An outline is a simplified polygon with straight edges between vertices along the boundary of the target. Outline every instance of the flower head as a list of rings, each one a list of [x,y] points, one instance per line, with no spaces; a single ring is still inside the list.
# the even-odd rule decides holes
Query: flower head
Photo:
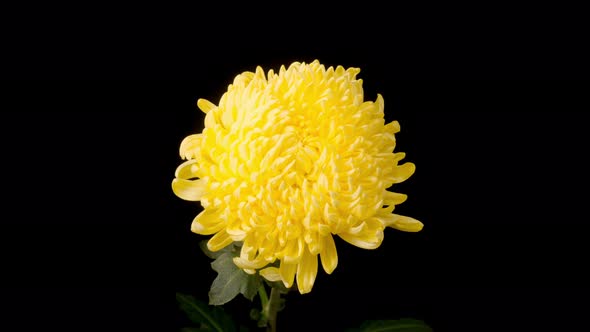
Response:
[[[200,98],[197,105],[206,114],[203,133],[187,136],[180,145],[180,156],[188,160],[177,168],[172,187],[178,197],[192,201],[200,201],[204,209],[192,222],[191,230],[198,234],[213,235],[208,241],[208,249],[217,251],[236,241],[243,242],[239,256],[234,258],[234,263],[248,273],[259,273],[270,281],[282,281],[286,287],[292,287],[295,277],[300,293],[311,292],[318,270],[318,255],[324,270],[330,275],[338,264],[334,235],[356,246],[367,249],[375,249],[381,245],[385,226],[411,232],[421,231],[422,223],[412,218],[393,214],[394,207],[406,200],[406,195],[387,191],[392,185],[404,181],[414,173],[415,165],[409,162],[399,164],[406,154],[393,152],[396,144],[395,134],[400,128],[397,120],[385,125],[383,97],[379,94],[375,102],[364,101],[362,79],[356,79],[359,68],[325,67],[316,60],[309,64],[295,62],[286,69],[283,65],[277,73],[270,69],[267,74],[259,67],[253,72],[245,72],[237,76],[217,105]]]

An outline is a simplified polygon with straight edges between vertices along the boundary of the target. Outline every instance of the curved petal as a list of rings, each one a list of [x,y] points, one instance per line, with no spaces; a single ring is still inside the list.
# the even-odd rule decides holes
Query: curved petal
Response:
[[[381,113],[384,111],[384,100],[381,94],[377,94],[377,98],[375,102],[375,104],[380,114]]]
[[[226,247],[233,242],[232,238],[230,237],[228,233],[223,230],[222,230],[218,232],[207,242],[207,246],[210,251],[215,252],[220,250]]]
[[[342,239],[358,247],[366,249],[375,249],[380,246],[383,240],[383,234],[384,222],[377,218],[371,218],[364,221],[361,225],[351,228],[350,231],[338,234]]]
[[[282,280],[279,271],[279,269],[275,267],[269,267],[264,269],[263,269],[259,272],[261,276],[265,278],[267,280],[273,282]]]
[[[283,282],[284,286],[287,288],[291,288],[292,284],[293,285],[295,274],[297,270],[297,264],[291,264],[281,261],[279,269],[279,273]]]
[[[243,241],[245,238],[247,234],[248,233],[244,230],[242,228],[240,219],[234,216],[234,217],[229,220],[227,225],[226,232],[232,237],[234,241]]]
[[[197,164],[198,160],[192,159],[185,162],[178,166],[175,172],[175,177],[177,178],[186,179],[186,180],[197,177],[198,163]]]
[[[188,180],[177,178],[172,180],[172,189],[175,194],[182,199],[190,201],[200,201],[205,191],[205,183],[202,179],[192,180]]]
[[[415,164],[409,162],[397,166],[393,168],[392,172],[385,177],[384,180],[393,184],[400,183],[404,181],[410,177],[415,171]]]
[[[221,211],[217,210],[205,209],[195,217],[191,225],[191,231],[198,234],[207,235],[213,234],[218,232],[224,228],[227,224],[226,220],[221,218]]]
[[[205,99],[201,98],[197,100],[197,105],[200,110],[204,113],[206,114],[207,113],[213,109],[217,108],[217,106]]]
[[[243,269],[257,270],[262,268],[268,264],[269,263],[260,257],[257,257],[253,260],[248,260],[247,258],[243,257],[239,256],[241,257],[234,257],[233,260],[234,264],[240,268]]]
[[[418,232],[422,230],[423,226],[422,222],[410,217],[395,214],[391,214],[389,218],[381,218],[384,222],[385,226],[391,227],[398,230],[408,232]]]
[[[385,131],[391,133],[391,134],[395,134],[399,132],[400,130],[400,125],[398,121],[393,121],[385,125]]]
[[[404,194],[387,191],[385,191],[383,197],[383,201],[384,205],[398,205],[402,203],[407,200],[407,195]]]
[[[338,257],[336,248],[334,240],[331,234],[327,236],[323,237],[323,242],[322,251],[320,252],[320,256],[323,269],[327,274],[331,274],[335,269],[338,263]]]
[[[318,254],[322,251],[323,247],[323,241],[318,231],[312,231],[314,230],[310,231],[306,231],[304,235],[304,238],[309,250],[311,254],[317,255]]]
[[[181,158],[188,159],[194,159],[200,149],[202,137],[202,134],[194,134],[186,137],[181,143],[179,151]]]
[[[288,240],[286,244],[284,249],[281,253],[283,254],[282,261],[291,264],[296,264],[300,262],[302,256],[305,249],[306,251],[304,242],[302,238],[297,238],[299,239]]]
[[[300,293],[303,294],[310,292],[316,279],[318,266],[318,260],[317,255],[313,255],[305,248],[302,258],[300,262],[297,266],[297,285]]]

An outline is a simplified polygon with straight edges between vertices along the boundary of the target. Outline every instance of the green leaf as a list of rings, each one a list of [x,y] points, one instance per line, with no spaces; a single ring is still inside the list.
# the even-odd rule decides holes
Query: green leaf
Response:
[[[257,274],[248,274],[234,264],[233,259],[237,254],[234,250],[224,252],[218,256],[211,264],[214,271],[218,272],[218,276],[214,280],[209,293],[209,304],[214,305],[222,305],[230,301],[236,296],[241,293],[248,299],[252,301],[256,295],[262,283],[261,277]]]
[[[246,282],[241,285],[240,292],[244,297],[251,301],[253,301],[254,297],[258,294],[258,290],[262,285],[262,281],[260,275],[256,274],[251,274],[253,275],[246,274],[247,277]]]
[[[232,253],[226,252],[219,256],[215,261],[211,263],[212,269],[219,273],[214,281],[209,292],[209,304],[214,305],[222,305],[230,301],[241,292],[243,285],[248,282],[248,275],[242,270],[237,267],[233,262],[233,257]]]
[[[347,332],[432,332],[432,329],[422,321],[413,319],[409,319],[405,319],[395,320],[372,320],[366,321],[362,324],[360,328],[348,329]]]
[[[206,331],[225,332],[229,331],[236,332],[236,327],[231,317],[226,313],[225,313],[221,307],[216,307],[210,306],[203,302],[196,299],[192,296],[179,293],[176,293],[176,298],[181,310],[185,312],[189,319],[200,326],[197,331]]]

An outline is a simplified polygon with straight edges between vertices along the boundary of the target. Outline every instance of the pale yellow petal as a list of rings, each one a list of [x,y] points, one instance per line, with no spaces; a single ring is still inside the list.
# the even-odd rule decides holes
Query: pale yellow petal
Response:
[[[423,226],[422,222],[410,217],[395,214],[391,214],[391,216],[387,218],[381,218],[385,220],[385,226],[392,227],[392,228],[407,232],[418,232],[422,230]]]
[[[297,285],[300,293],[303,294],[309,293],[311,291],[316,278],[318,266],[318,260],[317,255],[313,255],[305,248],[302,258],[300,262],[297,266],[297,272],[296,276],[297,280]]]
[[[297,264],[289,264],[281,261],[279,268],[279,273],[283,282],[283,283],[286,288],[290,288],[293,285],[295,274],[297,270]]]
[[[194,159],[197,155],[200,149],[202,137],[202,134],[193,134],[195,135],[190,135],[183,139],[181,143],[179,151],[181,158],[188,159]]]
[[[198,165],[197,160],[193,159],[185,162],[178,166],[175,172],[175,177],[178,178],[185,179],[189,179],[196,178],[197,176]]]
[[[326,273],[331,274],[335,269],[338,263],[338,257],[336,248],[334,240],[331,234],[327,236],[323,237],[323,242],[322,251],[320,252],[320,256],[323,269]]]
[[[234,257],[233,260],[235,265],[242,269],[248,269],[255,270],[260,269],[267,265],[269,263],[268,262],[259,257],[253,260],[248,260],[247,258],[243,257],[239,256],[241,257]]]
[[[378,218],[369,218],[357,226],[351,227],[349,231],[338,234],[342,239],[356,246],[366,249],[375,249],[380,246],[383,240],[383,233],[384,223]]]
[[[381,242],[382,242],[382,235],[380,239],[377,235],[371,239],[364,239],[364,238],[352,235],[345,233],[339,234],[339,236],[347,242],[361,248],[366,249],[375,249],[379,247]]]
[[[279,271],[279,269],[275,267],[269,267],[263,269],[259,272],[261,276],[265,278],[267,280],[273,282],[282,280]]]
[[[218,232],[226,226],[227,222],[221,216],[221,211],[215,210],[205,209],[195,217],[191,225],[191,231],[198,234],[207,235],[213,234]]]
[[[172,180],[172,189],[175,194],[182,199],[190,201],[200,201],[205,191],[205,183],[202,179],[192,180],[188,180],[177,178]]]
[[[207,246],[210,251],[215,252],[220,250],[226,247],[233,242],[232,238],[223,230],[222,230],[218,232],[207,242]]]
[[[198,108],[205,113],[207,113],[212,110],[218,107],[206,99],[199,98],[201,99],[198,99],[197,104]]]

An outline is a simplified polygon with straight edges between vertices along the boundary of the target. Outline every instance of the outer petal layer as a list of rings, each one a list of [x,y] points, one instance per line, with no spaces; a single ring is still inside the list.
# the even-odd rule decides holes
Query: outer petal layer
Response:
[[[320,255],[321,261],[323,269],[326,273],[331,274],[335,269],[338,263],[338,257],[334,240],[332,235],[328,235],[323,238],[324,243]]]
[[[192,201],[200,201],[205,191],[204,181],[200,179],[196,180],[188,180],[177,178],[172,180],[172,188],[174,193],[179,197],[185,200]]]
[[[297,267],[297,285],[299,290],[301,294],[309,293],[312,288],[316,278],[318,266],[318,259],[316,255],[312,255],[307,249],[305,249],[301,261]]]
[[[391,214],[390,218],[381,218],[385,221],[385,226],[391,227],[402,231],[409,232],[418,232],[423,229],[423,224],[419,221],[413,218],[405,216],[395,214]]]

